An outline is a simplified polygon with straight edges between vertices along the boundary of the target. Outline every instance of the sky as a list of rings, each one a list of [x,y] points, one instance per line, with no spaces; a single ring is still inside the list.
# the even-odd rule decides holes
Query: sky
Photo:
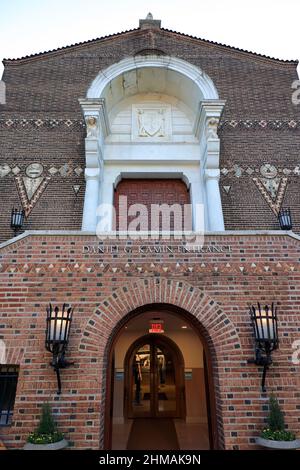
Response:
[[[155,19],[161,19],[163,27],[199,37],[282,59],[300,59],[300,0],[143,0],[0,0],[0,58],[16,58],[48,50],[138,27],[138,21],[151,11]],[[0,65],[0,77],[4,70]]]

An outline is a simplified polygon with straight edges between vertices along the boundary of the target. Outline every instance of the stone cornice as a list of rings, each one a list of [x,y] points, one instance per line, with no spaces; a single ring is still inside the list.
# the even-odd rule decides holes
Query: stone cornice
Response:
[[[19,242],[27,238],[32,237],[81,237],[83,238],[94,237],[98,239],[95,232],[89,231],[71,230],[62,231],[64,230],[28,230],[23,233],[0,244],[0,250]],[[218,232],[212,231],[205,232],[205,236],[210,237],[219,237],[228,241],[229,242],[230,237],[252,237],[258,236],[269,237],[267,236],[275,237],[288,237],[300,242],[300,236],[292,231],[270,230],[249,230],[235,231],[229,230],[231,231],[222,231]],[[105,240],[110,233],[106,232],[98,235],[100,240],[102,235]],[[114,240],[112,239],[109,241],[113,244]],[[194,236],[198,234],[193,231]]]
[[[300,271],[300,266],[297,262],[297,256],[300,250],[299,243],[300,237],[292,232],[268,231],[208,232],[201,250],[194,250],[187,245],[188,252],[184,251],[185,245],[176,240],[169,242],[165,240],[159,245],[153,240],[127,244],[125,240],[109,240],[105,243],[99,243],[99,239],[92,232],[68,231],[29,231],[0,245],[1,252],[0,261],[0,275],[6,273],[12,276],[21,273],[39,276],[57,273],[102,273],[108,276],[113,275],[130,273],[134,277],[146,276],[151,277],[159,275],[162,279],[171,275],[180,279],[181,275],[200,276],[256,276],[272,277],[275,273],[281,276],[293,276]],[[42,245],[46,251],[47,238],[49,245],[50,255],[42,259],[36,254],[32,257],[32,247]],[[278,255],[274,259],[274,248],[278,245],[282,248],[283,244],[287,244],[283,237],[289,237],[292,243],[283,250],[278,250]],[[64,253],[60,258],[51,254],[53,244]],[[261,246],[256,248],[260,254],[264,252],[263,256],[253,257],[253,248],[258,242]],[[168,251],[172,248],[177,255],[171,259]],[[250,250],[249,257],[245,251],[248,245]],[[268,246],[269,250],[265,253],[263,249]],[[148,251],[140,251],[141,246]],[[25,252],[28,244],[29,253]],[[241,253],[241,239],[243,241]],[[117,252],[121,256],[114,256]],[[273,248],[269,246],[270,240]]]

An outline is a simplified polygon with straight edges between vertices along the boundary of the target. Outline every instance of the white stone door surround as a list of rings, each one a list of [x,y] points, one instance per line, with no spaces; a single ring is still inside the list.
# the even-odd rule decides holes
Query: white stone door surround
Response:
[[[217,91],[212,81],[200,68],[180,59],[172,57],[147,55],[128,58],[117,63],[100,72],[88,89],[87,97],[79,100],[82,108],[87,128],[87,135],[85,140],[86,166],[85,172],[86,186],[83,215],[82,230],[95,232],[97,224],[97,207],[102,203],[112,203],[114,186],[119,179],[129,174],[133,177],[143,176],[165,178],[181,175],[191,189],[194,219],[192,228],[196,231],[201,229],[194,207],[197,202],[205,205],[205,231],[224,231],[224,224],[219,185],[220,170],[219,166],[220,142],[217,133],[217,128],[225,103],[219,99]],[[107,101],[109,87],[113,82],[129,73],[147,68],[165,70],[170,74],[174,73],[174,80],[182,77],[178,91],[179,98],[185,101],[189,89],[193,95],[190,100],[194,105],[193,131],[196,144],[178,144],[171,142],[140,142],[112,145],[106,142],[111,132],[109,116],[111,110],[107,109],[106,102],[110,103],[111,108],[115,105],[110,95]],[[107,231],[111,231],[112,225],[108,224]],[[156,154],[164,157],[155,157]]]

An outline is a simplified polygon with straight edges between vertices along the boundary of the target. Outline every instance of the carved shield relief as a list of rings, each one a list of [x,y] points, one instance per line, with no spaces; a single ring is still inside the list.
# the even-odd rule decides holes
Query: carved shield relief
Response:
[[[170,140],[171,136],[171,110],[170,106],[164,105],[165,106],[153,105],[132,105],[132,139],[136,141],[145,141],[143,142],[152,141],[157,142]]]

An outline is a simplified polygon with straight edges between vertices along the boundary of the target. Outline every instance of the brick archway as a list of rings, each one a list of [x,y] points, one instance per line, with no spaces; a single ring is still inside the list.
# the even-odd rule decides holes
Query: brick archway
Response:
[[[113,294],[104,299],[86,323],[79,345],[80,355],[87,356],[102,357],[102,397],[100,410],[101,416],[100,449],[105,447],[105,433],[104,424],[109,413],[108,406],[108,393],[110,379],[109,364],[113,343],[119,332],[127,321],[133,316],[138,314],[149,305],[166,305],[181,310],[189,316],[194,325],[198,326],[199,333],[205,344],[210,356],[211,367],[215,401],[218,405],[215,418],[217,430],[217,445],[219,449],[224,447],[222,415],[220,411],[222,398],[218,372],[220,364],[225,356],[230,356],[241,349],[241,345],[237,331],[233,323],[214,300],[200,289],[184,281],[159,278],[137,280],[116,290]]]
[[[162,303],[177,306],[188,312],[200,322],[206,340],[212,345],[217,353],[222,350],[222,354],[232,352],[233,348],[237,349],[241,348],[239,337],[235,326],[222,309],[214,300],[200,289],[184,281],[166,279],[162,278],[135,280],[130,284],[120,288],[103,300],[86,323],[79,345],[80,352],[103,352],[103,348],[115,333],[119,323],[131,312],[144,305]]]

